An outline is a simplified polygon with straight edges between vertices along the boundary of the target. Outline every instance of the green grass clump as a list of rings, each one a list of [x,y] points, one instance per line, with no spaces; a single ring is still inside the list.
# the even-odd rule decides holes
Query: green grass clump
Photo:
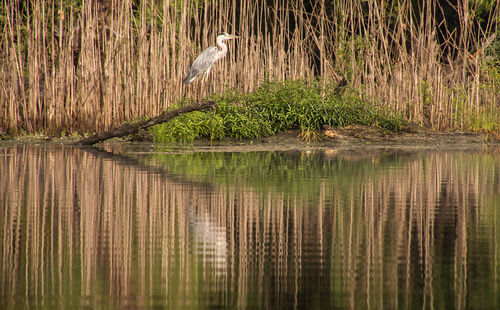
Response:
[[[153,135],[155,141],[160,142],[191,142],[198,138],[209,136],[213,139],[220,139],[224,136],[224,132],[222,124],[222,118],[214,113],[206,113],[195,111],[190,113],[182,115],[166,123],[155,126],[149,130]]]
[[[151,130],[156,142],[189,142],[201,137],[208,137],[212,139],[220,139],[224,137],[230,137],[238,139],[253,138],[268,136],[291,129],[300,129],[302,137],[309,137],[314,136],[314,132],[326,125],[340,127],[353,124],[368,125],[375,125],[388,130],[397,131],[401,129],[403,122],[401,117],[392,116],[372,103],[367,102],[358,95],[354,94],[339,95],[333,92],[335,84],[326,84],[316,81],[309,81],[300,80],[281,82],[266,82],[254,92],[247,94],[232,91],[213,98],[218,103],[216,111],[206,113],[194,112],[180,116],[167,123],[156,126]]]
[[[483,112],[478,115],[473,115],[469,117],[467,129],[477,132],[487,133],[494,134],[499,132],[500,128],[500,114],[490,111],[486,111],[488,112]]]

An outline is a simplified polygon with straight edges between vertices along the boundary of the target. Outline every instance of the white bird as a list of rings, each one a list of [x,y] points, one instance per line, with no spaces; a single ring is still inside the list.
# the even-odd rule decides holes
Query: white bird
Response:
[[[227,46],[223,41],[232,39],[239,38],[239,36],[233,35],[223,32],[217,36],[216,42],[218,47],[211,46],[206,49],[197,57],[193,63],[187,76],[183,80],[183,84],[189,84],[197,77],[204,72],[205,74],[204,78],[208,77],[209,72],[213,65],[219,60],[225,57],[228,50]]]

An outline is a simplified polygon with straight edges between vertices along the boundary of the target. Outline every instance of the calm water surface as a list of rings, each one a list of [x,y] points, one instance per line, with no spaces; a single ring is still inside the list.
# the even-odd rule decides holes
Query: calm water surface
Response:
[[[0,145],[0,309],[138,308],[199,309],[329,309],[340,308],[363,309],[500,309],[500,147],[460,150],[335,149],[271,152],[181,152],[158,148],[145,152],[139,148],[121,154],[53,145]]]

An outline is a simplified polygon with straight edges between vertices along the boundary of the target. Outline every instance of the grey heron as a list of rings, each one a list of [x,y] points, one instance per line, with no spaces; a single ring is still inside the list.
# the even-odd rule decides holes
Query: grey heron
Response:
[[[206,49],[197,57],[193,63],[187,76],[183,80],[183,84],[189,84],[197,77],[201,74],[205,73],[204,79],[208,76],[210,70],[215,63],[226,56],[228,48],[224,41],[232,39],[239,38],[239,36],[233,35],[223,32],[218,35],[216,41],[218,48],[214,46],[211,46]]]

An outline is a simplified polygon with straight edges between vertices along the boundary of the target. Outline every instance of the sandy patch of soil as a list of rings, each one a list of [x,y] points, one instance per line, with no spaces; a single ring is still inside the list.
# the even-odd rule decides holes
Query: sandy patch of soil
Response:
[[[403,131],[397,133],[389,131],[376,127],[355,125],[342,128],[325,128],[324,135],[331,141],[335,141],[339,143],[380,143],[403,144],[459,144],[482,143],[496,143],[500,142],[500,135],[496,135],[480,133],[460,132],[440,132],[422,128],[416,126],[410,127]]]

